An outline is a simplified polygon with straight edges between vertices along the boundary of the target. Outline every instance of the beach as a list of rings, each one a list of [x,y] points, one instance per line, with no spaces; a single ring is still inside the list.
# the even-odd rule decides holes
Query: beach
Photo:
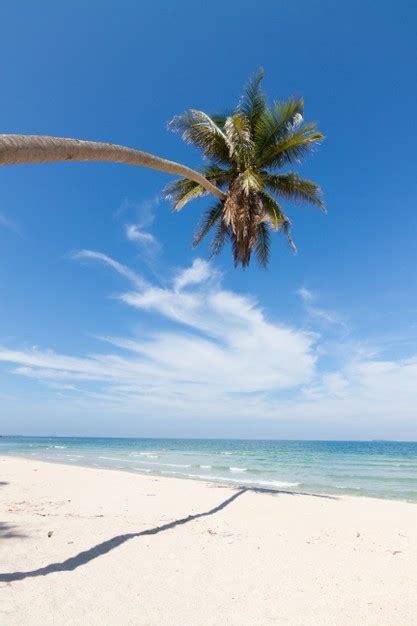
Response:
[[[4,456],[0,458],[0,625],[45,624],[223,625],[286,624],[294,625],[329,624],[409,626],[417,624],[417,503],[363,497],[311,495],[226,486],[187,479],[134,474],[125,471],[81,467]]]

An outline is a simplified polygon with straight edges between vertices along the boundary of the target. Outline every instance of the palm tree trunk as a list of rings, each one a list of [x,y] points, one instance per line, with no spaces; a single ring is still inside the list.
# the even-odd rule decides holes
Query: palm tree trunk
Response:
[[[227,197],[224,193],[198,172],[175,162],[166,160],[148,153],[122,146],[106,143],[73,139],[42,136],[0,134],[0,165],[39,163],[69,161],[98,161],[124,163],[130,165],[147,167],[183,177],[196,182],[208,191],[221,199]]]

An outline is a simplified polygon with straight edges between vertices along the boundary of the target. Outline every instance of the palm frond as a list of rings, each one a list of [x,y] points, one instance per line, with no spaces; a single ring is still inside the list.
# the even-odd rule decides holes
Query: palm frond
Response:
[[[239,181],[239,185],[246,195],[248,195],[252,192],[258,192],[262,190],[264,185],[263,178],[261,174],[256,169],[252,168],[248,168],[240,174],[237,180]]]
[[[284,102],[276,102],[273,107],[264,109],[262,113],[258,118],[255,126],[254,137],[256,145],[257,156],[261,157],[265,149],[272,143],[282,138],[289,132],[297,127],[303,121],[303,116],[304,100],[291,98]]]
[[[217,224],[216,231],[215,235],[211,244],[211,252],[209,258],[210,259],[218,255],[221,251],[227,239],[230,239],[231,235],[231,230],[221,219]]]
[[[275,230],[279,230],[287,218],[282,208],[270,194],[265,191],[260,193],[265,213],[265,215],[270,223],[272,228]]]
[[[194,236],[193,243],[194,248],[198,246],[211,229],[222,216],[222,203],[220,202],[213,207],[206,211],[198,229]]]
[[[220,187],[231,182],[235,178],[237,173],[235,169],[225,169],[218,166],[214,164],[210,164],[202,169],[202,172],[207,179]]]
[[[314,182],[300,177],[295,173],[289,173],[280,175],[276,174],[270,174],[266,173],[264,177],[265,185],[275,193],[290,200],[306,202],[313,204],[326,211],[321,192],[321,188]]]
[[[305,124],[294,131],[289,133],[281,139],[275,141],[268,146],[259,157],[258,162],[259,166],[268,168],[277,167],[281,167],[286,164],[300,163],[305,156],[320,142],[324,139],[324,135],[316,130],[315,124]]]
[[[274,230],[283,232],[294,254],[297,250],[296,246],[291,236],[291,223],[289,219],[285,214],[282,208],[271,195],[264,191],[261,194],[265,212],[265,217],[268,221]]]
[[[247,117],[241,113],[237,113],[228,117],[225,123],[225,133],[229,149],[230,156],[237,164],[239,168],[246,167],[249,163],[254,151],[254,144],[252,139],[250,123]]]
[[[226,137],[223,131],[213,120],[210,116],[201,111],[191,109],[181,115],[174,117],[168,125],[169,129],[180,134],[185,141],[192,144],[201,150],[205,156],[222,163],[230,163],[229,152]]]
[[[252,78],[250,79],[245,88],[244,93],[238,106],[237,111],[242,113],[249,121],[252,127],[252,132],[254,129],[258,119],[265,109],[266,104],[265,95],[261,88],[261,84],[264,77],[264,72],[263,68],[259,68]]]
[[[257,232],[255,250],[258,262],[264,269],[267,265],[269,260],[270,250],[270,235],[268,227],[265,222],[260,222],[257,227]]]
[[[174,181],[166,186],[163,191],[163,197],[172,202],[173,208],[177,211],[181,210],[187,203],[194,199],[207,195],[208,193],[201,185],[187,179],[180,179]],[[207,179],[220,187],[224,186],[232,180],[235,175],[233,170],[227,170],[213,164],[204,167],[202,172]]]
[[[207,195],[209,193],[202,186],[195,182],[187,179],[180,179],[174,181],[165,187],[163,191],[163,197],[171,201],[173,206],[174,210],[179,211],[191,200]]]

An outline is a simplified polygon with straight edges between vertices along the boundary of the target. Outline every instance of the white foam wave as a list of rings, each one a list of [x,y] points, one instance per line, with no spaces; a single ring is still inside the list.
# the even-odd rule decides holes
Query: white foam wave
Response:
[[[144,461],[136,461],[142,463],[149,465],[159,466],[172,467],[176,467],[187,468],[192,467],[191,464],[186,464],[166,463],[162,462]]]
[[[164,470],[160,473],[185,477],[188,478],[193,478],[205,480],[210,480],[222,482],[226,484],[229,483],[237,483],[243,486],[248,485],[262,487],[273,487],[277,489],[284,488],[296,487],[300,485],[300,482],[274,481],[245,479],[245,480],[234,479],[229,477],[225,478],[217,475],[204,475],[188,473],[184,473],[175,471]]]
[[[247,470],[247,468],[231,467],[229,467],[229,470],[232,472],[246,472]]]

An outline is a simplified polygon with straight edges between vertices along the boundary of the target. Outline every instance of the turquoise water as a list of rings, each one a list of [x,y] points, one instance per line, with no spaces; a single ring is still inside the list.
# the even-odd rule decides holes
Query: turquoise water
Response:
[[[116,469],[136,473],[170,476],[272,489],[317,493],[358,495],[417,501],[417,442],[396,442],[272,441],[167,439],[1,437],[0,442],[0,453],[66,464]]]

